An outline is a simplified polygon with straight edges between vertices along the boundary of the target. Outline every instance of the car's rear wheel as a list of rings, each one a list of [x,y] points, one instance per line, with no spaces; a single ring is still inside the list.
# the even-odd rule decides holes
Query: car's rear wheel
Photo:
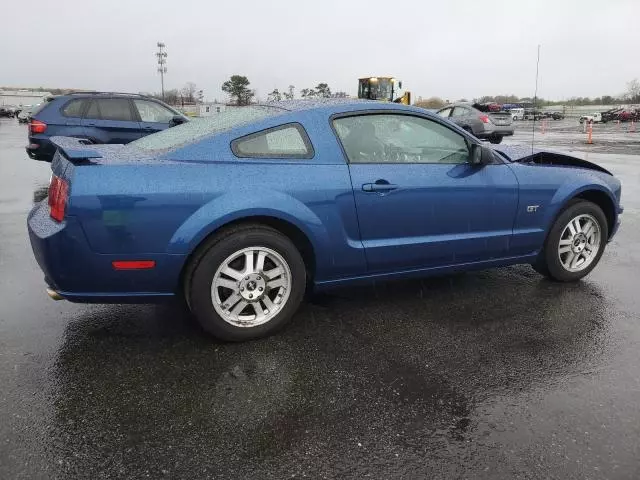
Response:
[[[306,287],[306,269],[300,253],[288,238],[276,230],[266,226],[256,225],[245,225],[230,229],[213,238],[198,254],[189,270],[192,274],[187,280],[185,291],[191,310],[204,329],[222,340],[239,341],[267,336],[286,324],[300,305]]]
[[[489,142],[493,144],[499,144],[502,142],[503,136],[499,135],[493,135],[489,137]]]
[[[556,220],[550,231],[543,248],[536,262],[533,266],[538,272],[555,280],[564,282],[578,280],[590,273],[599,261],[604,251],[608,235],[608,227],[605,215],[599,206],[586,200],[577,199],[569,204]]]

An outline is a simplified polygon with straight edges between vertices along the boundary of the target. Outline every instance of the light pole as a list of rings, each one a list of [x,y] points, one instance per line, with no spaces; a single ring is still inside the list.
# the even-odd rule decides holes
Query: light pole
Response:
[[[161,76],[161,86],[162,98],[164,101],[164,75],[167,71],[166,62],[167,52],[164,50],[166,46],[163,42],[157,42],[158,52],[156,52],[158,67],[157,69]]]

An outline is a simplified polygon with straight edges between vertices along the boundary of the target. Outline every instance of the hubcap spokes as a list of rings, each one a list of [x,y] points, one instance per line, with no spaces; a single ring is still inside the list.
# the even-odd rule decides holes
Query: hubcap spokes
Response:
[[[600,227],[598,221],[591,215],[583,214],[572,219],[566,226],[561,234],[558,249],[558,255],[561,263],[566,270],[572,272],[578,272],[583,270],[589,266],[595,258],[600,248],[601,236]]]
[[[253,327],[268,322],[282,309],[289,297],[292,283],[290,269],[283,257],[273,250],[263,247],[249,247],[236,252],[225,259],[216,272],[212,281],[211,292],[212,303],[217,313],[226,321],[234,326],[245,327]]]

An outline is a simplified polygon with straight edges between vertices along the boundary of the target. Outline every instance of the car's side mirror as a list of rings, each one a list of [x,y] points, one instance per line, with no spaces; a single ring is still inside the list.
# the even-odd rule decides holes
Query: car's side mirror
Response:
[[[183,124],[184,122],[185,124],[187,120],[183,117],[179,115],[174,115],[176,116],[173,116],[169,123],[170,128],[171,127]]]
[[[485,165],[491,163],[492,154],[490,150],[483,146],[478,144],[472,144],[471,148],[470,163],[473,165],[480,166]]]

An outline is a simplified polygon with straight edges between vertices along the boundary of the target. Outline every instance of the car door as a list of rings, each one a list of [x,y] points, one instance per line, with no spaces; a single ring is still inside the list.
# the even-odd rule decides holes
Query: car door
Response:
[[[478,166],[469,164],[470,144],[467,138],[444,122],[418,115],[387,111],[338,117],[332,120],[349,164],[361,236],[370,272],[382,272],[453,265],[505,257],[509,255],[509,244],[518,201],[518,183],[511,169],[496,156],[494,164]]]
[[[139,123],[136,118],[131,101],[127,98],[116,97],[112,98],[96,98],[92,99],[82,121],[85,136],[93,141],[99,143],[126,144],[140,137],[141,128]]]
[[[84,134],[82,123],[82,117],[87,105],[87,100],[83,98],[75,98],[66,103],[60,110],[61,113],[64,118],[65,131],[64,136],[82,137]]]
[[[140,124],[142,128],[141,136],[161,131],[169,127],[171,120],[177,114],[159,103],[144,99],[134,99],[133,102],[140,119]]]

